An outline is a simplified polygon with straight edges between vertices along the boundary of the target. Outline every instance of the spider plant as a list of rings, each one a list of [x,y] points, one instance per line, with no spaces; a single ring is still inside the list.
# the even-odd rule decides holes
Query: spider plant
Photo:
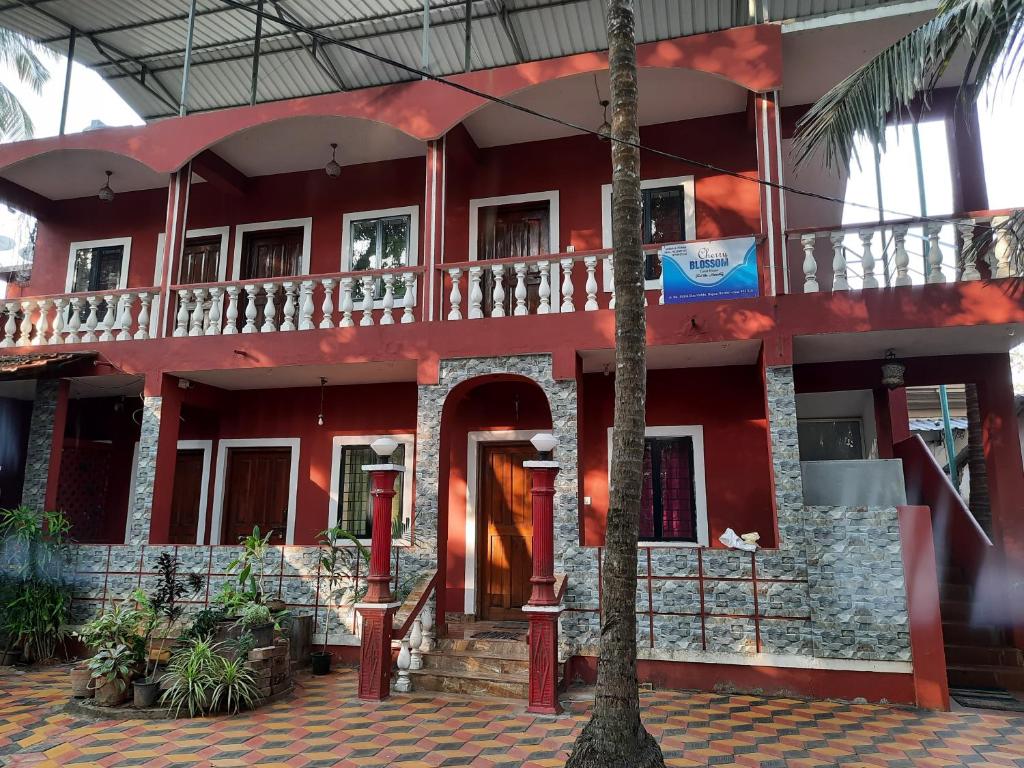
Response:
[[[255,678],[250,670],[245,666],[244,655],[231,659],[221,656],[215,656],[210,678],[215,684],[210,702],[215,710],[236,714],[241,708],[252,709],[260,698]]]
[[[173,655],[168,665],[167,676],[171,681],[171,685],[163,694],[160,702],[178,717],[186,707],[190,716],[202,715],[212,709],[212,693],[215,686],[214,675],[216,664],[218,645],[205,638],[192,639],[187,646]]]

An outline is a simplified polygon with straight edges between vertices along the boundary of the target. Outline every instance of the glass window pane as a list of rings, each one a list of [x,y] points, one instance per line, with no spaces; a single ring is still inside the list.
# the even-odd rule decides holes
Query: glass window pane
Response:
[[[372,534],[372,499],[369,473],[362,469],[363,465],[381,463],[369,445],[344,446],[342,453],[341,488],[339,492],[339,511],[338,524],[360,538],[369,539]],[[403,473],[396,480],[392,512],[392,538],[403,538],[408,535],[409,521],[403,513],[403,485],[405,479]],[[399,445],[389,461],[401,465],[405,463],[405,445]]]
[[[798,442],[801,461],[859,460],[864,458],[864,452],[861,423],[858,419],[839,419],[835,420],[798,420]]]
[[[674,188],[650,190],[647,198],[649,225],[644,238],[644,243],[658,243],[682,241],[686,239],[683,224],[683,200],[681,188]]]
[[[72,288],[72,292],[85,292],[90,290],[90,280],[92,265],[93,249],[79,249],[76,253],[74,278]]]
[[[376,268],[378,244],[377,239],[377,220],[353,221],[351,231],[351,270],[356,271]]]
[[[666,437],[662,438],[645,438],[643,481],[641,492],[640,539],[648,541],[674,541],[697,542],[696,504],[694,480],[693,443],[691,437]]]
[[[381,262],[381,268],[396,268],[408,264],[409,226],[409,217],[395,217],[382,220],[382,238],[383,248]]]

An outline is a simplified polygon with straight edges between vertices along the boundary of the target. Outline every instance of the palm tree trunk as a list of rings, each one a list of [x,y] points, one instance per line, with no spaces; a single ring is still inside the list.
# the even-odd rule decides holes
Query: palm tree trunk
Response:
[[[981,415],[977,387],[974,383],[967,383],[965,387],[967,423],[969,482],[970,483],[969,506],[974,517],[986,533],[991,537],[991,509],[987,478],[987,467],[985,461]]]
[[[596,697],[592,716],[575,743],[566,768],[635,768],[665,765],[660,748],[641,723],[636,665],[636,633],[637,549],[645,422],[646,378],[646,338],[643,263],[641,247],[641,211],[639,137],[637,113],[637,79],[633,0],[609,0],[607,19],[612,110],[613,226],[616,342],[616,368],[613,443],[610,498],[604,547],[602,619]]]

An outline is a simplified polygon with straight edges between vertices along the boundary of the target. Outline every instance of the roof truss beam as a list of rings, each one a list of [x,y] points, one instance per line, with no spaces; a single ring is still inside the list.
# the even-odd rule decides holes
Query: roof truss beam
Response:
[[[491,0],[491,4],[494,10],[494,14],[497,18],[511,45],[518,63],[522,63],[527,60],[526,51],[520,36],[516,30],[512,16],[514,10],[511,6],[511,0]]]
[[[204,150],[192,160],[192,171],[207,182],[222,190],[235,195],[244,195],[250,188],[250,178],[211,150]]]

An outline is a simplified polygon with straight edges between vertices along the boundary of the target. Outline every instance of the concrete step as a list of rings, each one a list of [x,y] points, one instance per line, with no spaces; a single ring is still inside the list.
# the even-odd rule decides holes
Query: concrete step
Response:
[[[1024,667],[1024,651],[1008,646],[981,646],[953,645],[947,645],[945,649],[946,661],[948,665],[988,666],[1013,667]]]
[[[502,675],[517,674],[529,674],[529,660],[521,658],[508,658],[477,650],[448,650],[440,651],[436,650],[423,654],[424,669],[440,673],[457,672],[478,673]]]
[[[1024,668],[975,665],[950,665],[947,669],[948,680],[950,687],[959,688],[1003,688],[1009,690],[1020,691],[1024,690]]]
[[[414,691],[439,691],[469,695],[483,695],[502,698],[521,699],[529,699],[529,675],[524,673],[508,674],[499,674],[464,671],[450,671],[440,672],[430,669],[410,670]]]
[[[962,621],[947,621],[944,616],[943,627],[944,643],[948,645],[961,645],[987,647],[1004,647],[1007,643],[1002,629],[986,625],[980,625],[974,626]]]
[[[497,658],[529,660],[529,649],[526,642],[462,638],[441,638],[437,642],[433,653],[460,652],[473,652]]]

